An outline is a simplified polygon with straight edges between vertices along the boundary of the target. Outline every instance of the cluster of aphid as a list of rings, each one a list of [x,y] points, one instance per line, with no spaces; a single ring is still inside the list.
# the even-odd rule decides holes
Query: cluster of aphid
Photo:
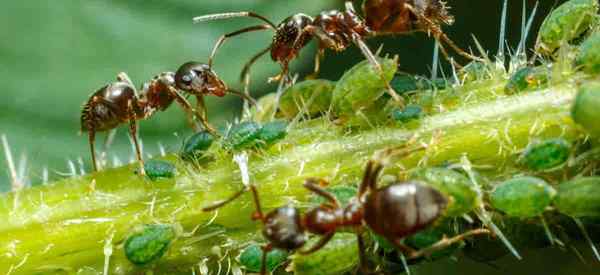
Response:
[[[298,56],[299,52],[313,38],[317,40],[319,47],[316,57],[314,76],[319,73],[320,59],[326,49],[337,51],[343,51],[352,44],[357,45],[370,63],[383,76],[383,70],[378,60],[365,43],[363,39],[377,35],[400,34],[418,31],[430,33],[435,39],[443,42],[465,57],[472,59],[480,59],[463,51],[442,32],[441,24],[452,24],[453,18],[448,12],[444,2],[437,0],[366,0],[363,4],[364,19],[355,10],[351,1],[346,1],[345,11],[332,10],[322,12],[314,18],[304,14],[295,14],[283,20],[280,24],[276,25],[264,17],[252,12],[236,12],[206,15],[194,18],[194,22],[199,22],[238,17],[253,17],[262,20],[265,24],[248,27],[222,36],[218,39],[208,60],[208,64],[193,62],[184,63],[176,72],[163,72],[147,83],[138,94],[133,83],[125,73],[120,73],[115,82],[101,88],[93,94],[84,106],[81,117],[81,129],[88,132],[93,165],[95,172],[97,168],[94,145],[96,131],[108,131],[123,123],[129,123],[131,136],[135,146],[141,172],[144,173],[143,162],[137,138],[137,120],[147,119],[157,111],[163,111],[175,101],[184,109],[193,128],[197,130],[194,117],[199,118],[205,129],[216,136],[216,131],[208,122],[203,95],[223,96],[227,93],[237,94],[252,102],[250,95],[234,91],[225,84],[212,69],[213,59],[218,49],[228,38],[248,32],[271,29],[275,31],[271,44],[252,58],[245,66],[242,72],[242,79],[247,79],[251,65],[267,52],[271,52],[271,58],[282,66],[282,73],[272,79],[289,81],[288,72],[289,63]],[[401,105],[403,100],[385,80],[388,93]],[[193,108],[185,98],[190,95],[197,96],[197,108]],[[443,45],[442,52],[450,60]],[[183,91],[184,95],[178,92]]]

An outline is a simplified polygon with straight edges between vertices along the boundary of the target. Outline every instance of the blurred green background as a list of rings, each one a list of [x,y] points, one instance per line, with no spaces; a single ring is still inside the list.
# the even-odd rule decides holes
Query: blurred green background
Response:
[[[181,0],[177,1],[153,0],[105,1],[95,0],[25,1],[4,1],[0,13],[0,75],[2,91],[0,95],[0,134],[6,134],[17,162],[26,157],[27,182],[35,184],[40,182],[43,167],[48,167],[52,179],[68,171],[68,161],[84,161],[86,170],[90,170],[87,137],[78,135],[81,105],[91,93],[114,79],[118,72],[126,71],[138,86],[160,72],[175,69],[181,64],[189,60],[205,61],[214,42],[221,34],[256,23],[256,19],[239,19],[192,25],[192,16],[219,12],[249,10],[258,12],[277,22],[294,13],[301,12],[313,15],[326,8],[343,8],[343,0]],[[552,251],[545,253],[526,253],[526,261],[517,262],[509,256],[493,265],[468,261],[438,263],[417,268],[418,274],[431,274],[442,270],[448,274],[600,274],[597,264],[585,265],[576,259],[573,252]],[[474,47],[471,35],[475,35],[484,47],[493,55],[497,51],[502,0],[455,0],[448,1],[456,18],[454,26],[446,28],[448,35],[464,48]],[[399,54],[402,70],[411,73],[429,75],[434,41],[423,33],[403,36],[371,39],[367,42],[374,49],[384,43],[384,53]],[[142,121],[140,135],[143,139],[146,153],[157,154],[159,141],[170,151],[177,151],[183,138],[192,132],[186,127],[182,111],[176,107],[164,113],[158,113],[150,120]],[[271,31],[248,34],[228,42],[218,54],[215,68],[230,85],[239,87],[237,80],[241,67],[250,56],[270,43]],[[363,58],[355,47],[339,54],[328,54],[323,67],[322,78],[338,79],[345,69]],[[221,124],[236,117],[239,112],[240,99],[230,96],[223,98],[208,98],[210,120],[216,124]],[[256,97],[276,88],[266,84],[266,78],[278,72],[278,66],[266,58],[261,60],[253,70],[252,92]],[[509,0],[508,44],[515,49],[521,35],[522,1]],[[128,161],[132,156],[126,130],[120,129],[108,159],[116,156],[122,161]],[[314,45],[310,46],[294,64],[293,70],[305,74],[312,69]],[[555,6],[565,1],[544,1],[540,5],[533,30],[537,30],[544,16]],[[0,190],[9,190],[9,176],[5,164],[4,154],[0,154]],[[527,4],[529,13],[536,1],[528,0]],[[535,36],[529,36],[529,47]],[[103,138],[102,134],[98,139],[99,146]],[[584,254],[590,249],[581,247]],[[585,259],[593,259],[587,253]]]

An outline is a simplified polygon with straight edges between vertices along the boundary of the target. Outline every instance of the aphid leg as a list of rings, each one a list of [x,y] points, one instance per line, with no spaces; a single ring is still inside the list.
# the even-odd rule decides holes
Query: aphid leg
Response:
[[[215,56],[217,51],[224,43],[227,39],[244,33],[263,30],[272,29],[274,28],[270,25],[268,24],[265,24],[261,25],[257,25],[241,29],[237,31],[222,35],[217,41],[213,48],[213,49],[210,56],[208,60],[208,63],[209,67],[212,67],[214,56]]]
[[[353,32],[353,41],[359,48],[363,54],[371,64],[380,74],[382,81],[384,81],[388,93],[402,108],[405,104],[404,99],[399,95],[397,93],[391,86],[388,81],[385,81],[384,73],[383,69],[380,64],[377,60],[375,56],[368,47],[362,38],[357,34]]]
[[[308,178],[304,183],[304,187],[317,195],[322,197],[325,199],[335,207],[339,207],[340,204],[336,198],[331,193],[319,186],[318,182],[321,180],[313,178]]]
[[[95,151],[95,144],[94,146],[95,140],[95,130],[93,129],[88,129],[88,139],[90,146],[91,155],[92,161],[93,171],[96,172],[98,171],[96,160]]]
[[[200,114],[196,113],[196,112],[188,101],[175,89],[167,85],[169,93],[174,97],[177,102],[184,110],[186,114],[187,119],[190,126],[195,132],[198,132],[199,130],[198,126],[194,119],[194,114],[196,114],[196,116],[200,117]]]
[[[192,19],[194,23],[197,23],[210,21],[226,19],[242,17],[250,17],[257,18],[265,22],[271,26],[274,30],[277,26],[272,22],[266,18],[260,15],[253,12],[247,12],[243,11],[245,12],[232,12],[226,13],[212,14],[200,16],[195,17]]]
[[[138,160],[139,163],[140,175],[144,176],[145,175],[144,162],[142,158],[142,154],[141,151],[137,137],[137,124],[135,120],[136,119],[130,119],[130,134],[132,139],[133,139],[136,151],[136,156]]]
[[[324,247],[333,237],[335,235],[335,231],[332,231],[322,236],[316,244],[310,248],[305,250],[298,250],[297,252],[302,255],[305,255],[313,253]]]
[[[263,246],[262,247],[262,253],[261,266],[260,275],[267,275],[267,270],[266,266],[267,258],[267,254],[272,250],[272,246],[271,244],[267,244]]]
[[[409,10],[427,27],[427,31],[431,32],[436,40],[444,42],[452,48],[455,52],[464,57],[468,59],[483,62],[486,60],[472,55],[466,52],[459,47],[443,32],[438,24],[432,21],[423,14],[415,9],[412,5],[408,4],[403,5]]]
[[[320,66],[321,60],[324,56],[325,55],[325,51],[323,47],[319,46],[319,48],[316,53],[314,62],[315,62],[314,66],[314,70],[311,74],[306,76],[305,78],[308,79],[317,79],[320,73]]]
[[[206,130],[215,136],[219,136],[218,135],[216,131],[210,123],[208,122],[207,111],[203,95],[198,95],[196,96],[197,100],[197,106],[196,111],[202,124]]]
[[[423,249],[419,250],[407,255],[409,259],[414,259],[429,255],[434,252],[441,250],[461,241],[468,237],[477,235],[492,234],[488,229],[474,229],[459,235],[449,238],[444,237],[443,239],[432,245]]]

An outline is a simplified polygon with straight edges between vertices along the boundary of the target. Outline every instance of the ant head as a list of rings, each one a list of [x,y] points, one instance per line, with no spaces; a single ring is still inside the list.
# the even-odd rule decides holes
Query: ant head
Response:
[[[228,89],[227,85],[223,82],[213,70],[207,64],[196,62],[187,62],[179,67],[175,75],[174,79],[176,87],[189,93],[197,95],[212,94],[220,97],[225,95]]]
[[[314,20],[311,16],[299,13],[301,14],[296,14],[287,18],[277,26],[276,32],[273,38],[271,49],[271,56],[274,61],[281,63],[286,64],[297,56],[299,50],[305,46],[309,41],[312,35],[304,31],[304,28],[312,24]]]
[[[275,247],[283,249],[292,250],[298,249],[304,245],[307,239],[304,228],[301,221],[301,215],[298,209],[289,206],[285,206],[273,210],[266,215],[264,221],[263,234]]]

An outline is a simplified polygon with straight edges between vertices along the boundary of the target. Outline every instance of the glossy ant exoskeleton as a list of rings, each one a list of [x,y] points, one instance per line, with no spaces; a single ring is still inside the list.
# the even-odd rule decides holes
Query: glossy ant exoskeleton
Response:
[[[315,67],[313,75],[318,75],[320,68],[320,60],[326,48],[339,52],[344,50],[352,44],[356,44],[368,61],[383,75],[381,66],[363,39],[379,35],[400,34],[422,31],[432,34],[436,40],[444,42],[460,54],[470,59],[481,60],[459,48],[456,44],[445,35],[441,28],[440,24],[451,24],[454,20],[441,0],[366,0],[363,5],[363,11],[365,18],[360,17],[355,10],[351,1],[346,1],[346,11],[331,10],[322,12],[314,18],[301,13],[290,16],[277,25],[262,16],[252,12],[237,12],[205,15],[193,18],[194,22],[199,22],[238,17],[254,17],[268,23],[249,27],[221,36],[215,45],[209,59],[210,65],[218,48],[229,38],[247,32],[270,29],[276,30],[272,41],[269,46],[251,58],[242,71],[242,80],[246,79],[252,64],[263,55],[270,51],[272,59],[280,64],[282,68],[282,73],[273,79],[277,80],[287,75],[289,64],[312,38],[317,38],[319,45],[315,58]],[[404,101],[388,84],[388,93],[398,102]],[[441,50],[445,57],[452,62],[442,45]]]
[[[381,161],[368,161],[357,196],[345,206],[340,205],[335,196],[321,187],[325,181],[316,179],[307,179],[303,185],[313,193],[324,198],[326,202],[302,214],[299,209],[291,206],[283,206],[264,214],[261,208],[257,188],[253,185],[248,186],[252,193],[256,209],[252,218],[263,223],[262,233],[268,242],[263,248],[263,252],[261,274],[266,274],[266,253],[274,248],[295,251],[301,254],[313,253],[326,245],[339,229],[348,228],[356,232],[361,270],[366,269],[365,246],[362,236],[365,227],[382,236],[392,243],[409,259],[419,258],[458,242],[469,236],[489,233],[488,229],[474,229],[451,238],[445,238],[427,248],[416,250],[403,244],[401,240],[428,227],[444,214],[449,201],[442,193],[432,187],[416,181],[396,182],[384,187],[377,187],[378,176],[383,168]],[[224,201],[203,209],[205,211],[211,211],[221,207],[234,200],[248,190],[242,189]],[[300,251],[307,241],[307,232],[321,236],[320,240],[313,246]],[[400,153],[406,155],[416,150],[406,150]]]
[[[136,149],[136,156],[140,165],[140,173],[145,174],[141,152],[137,137],[137,120],[145,119],[151,116],[158,110],[162,111],[168,108],[175,100],[183,107],[187,114],[191,124],[195,127],[193,120],[193,109],[186,99],[181,96],[174,87],[175,85],[175,75],[170,72],[166,72],[157,76],[148,83],[140,95],[138,95],[134,85],[126,73],[119,73],[117,77],[117,81],[109,84],[101,88],[94,93],[83,107],[81,115],[81,130],[88,132],[93,168],[97,172],[97,165],[94,146],[96,132],[112,130],[123,123],[129,123],[129,130]]]

